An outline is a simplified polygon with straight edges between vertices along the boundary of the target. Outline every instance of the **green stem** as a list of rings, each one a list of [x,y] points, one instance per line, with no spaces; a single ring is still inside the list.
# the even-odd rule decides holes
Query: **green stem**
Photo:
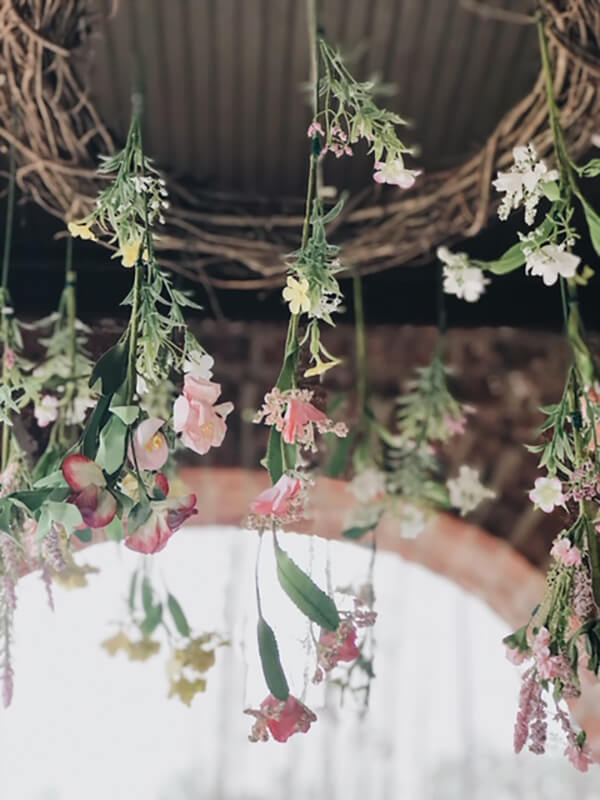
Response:
[[[129,325],[129,353],[128,355],[126,405],[131,405],[135,393],[137,380],[137,371],[136,366],[139,322],[138,321],[140,288],[141,284],[141,273],[143,266],[138,262],[135,266],[132,307],[132,310]]]
[[[355,322],[356,362],[358,384],[357,388],[359,411],[359,423],[361,428],[365,428],[368,422],[366,415],[366,409],[368,388],[366,358],[367,360],[364,307],[362,287],[362,283],[360,275],[357,269],[353,275],[353,290],[354,300]]]
[[[11,142],[9,154],[9,183],[8,188],[2,268],[1,301],[2,308],[0,308],[3,352],[3,356],[9,344],[9,325],[6,307],[9,303],[8,284],[8,278],[11,254],[15,196],[16,164],[16,152],[14,144]],[[0,468],[3,472],[8,462],[10,450],[11,427],[6,424],[2,424],[2,438],[0,464]],[[3,357],[1,373],[3,384],[11,381],[7,377],[5,361]]]

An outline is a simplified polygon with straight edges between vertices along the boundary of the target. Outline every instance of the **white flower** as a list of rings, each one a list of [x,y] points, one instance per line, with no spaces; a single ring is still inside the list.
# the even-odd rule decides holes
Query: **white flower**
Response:
[[[559,173],[555,170],[548,170],[544,161],[539,160],[534,146],[531,142],[527,147],[520,146],[513,149],[514,164],[508,172],[498,172],[497,177],[493,184],[496,189],[505,194],[498,210],[499,217],[503,220],[507,219],[512,209],[517,209],[522,203],[525,207],[525,220],[528,225],[533,224],[539,200],[543,193],[543,184],[559,180]]]
[[[324,292],[320,297],[317,303],[312,307],[311,312],[312,316],[321,319],[329,316],[333,313],[336,312],[342,301],[341,296],[331,293]]]
[[[475,509],[483,500],[495,498],[496,494],[493,490],[487,488],[482,485],[479,478],[479,471],[466,465],[461,465],[457,478],[449,479],[446,483],[449,493],[452,506],[458,509],[462,516]]]
[[[405,538],[415,538],[421,534],[425,527],[426,521],[423,511],[415,506],[411,505],[404,505],[399,519],[400,523],[400,529],[401,535]]]
[[[564,505],[566,499],[562,491],[562,485],[559,479],[555,477],[540,477],[535,480],[534,487],[529,493],[529,500],[546,513],[550,513],[555,507]]]
[[[85,419],[87,411],[95,405],[95,400],[88,395],[77,395],[74,400],[71,407],[67,408],[66,417],[66,421],[68,425],[79,425],[83,423]]]
[[[213,374],[212,371],[214,365],[214,361],[213,357],[198,350],[188,352],[188,357],[184,363],[183,370],[185,374],[189,374],[194,377],[206,380],[210,380]]]
[[[439,260],[443,262],[443,288],[445,293],[454,295],[468,302],[476,302],[485,290],[485,286],[490,282],[484,275],[480,268],[471,264],[467,254],[463,252],[453,253],[446,247],[438,247],[437,254]]]
[[[547,287],[555,284],[559,276],[566,278],[571,278],[575,276],[577,267],[581,259],[565,250],[563,245],[546,244],[537,250],[524,250],[526,257],[526,264],[525,269],[527,274],[542,277],[544,283]]]
[[[361,503],[367,503],[374,499],[379,495],[384,493],[386,488],[386,477],[384,473],[374,468],[368,468],[357,474],[347,486],[347,490],[352,493],[357,500]]]
[[[143,376],[137,373],[136,380],[136,393],[140,398],[147,394],[149,388],[147,382]]]
[[[58,400],[55,396],[44,394],[41,398],[39,404],[36,405],[34,409],[34,415],[39,427],[46,427],[57,419],[58,415]]]
[[[406,169],[401,157],[387,162],[375,162],[374,166],[375,170],[373,178],[376,182],[396,185],[404,189],[408,189],[414,185],[417,176],[422,173],[418,171]]]

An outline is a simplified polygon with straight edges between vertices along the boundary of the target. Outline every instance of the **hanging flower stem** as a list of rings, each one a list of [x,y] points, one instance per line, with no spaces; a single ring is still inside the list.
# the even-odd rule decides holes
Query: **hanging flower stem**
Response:
[[[368,393],[367,358],[364,306],[361,276],[356,269],[353,276],[353,286],[355,321],[355,332],[356,364],[358,384],[357,389],[359,413],[359,428],[364,431],[368,426],[369,419],[366,410]]]
[[[3,385],[8,379],[5,355],[9,342],[9,314],[13,312],[9,307],[8,280],[12,242],[12,234],[14,214],[16,166],[16,153],[14,144],[11,140],[9,159],[9,179],[6,214],[4,246],[3,252],[1,294],[1,306],[0,311],[1,317],[3,352],[1,376]],[[9,460],[11,431],[9,424],[2,424],[2,436],[0,468],[3,472]]]

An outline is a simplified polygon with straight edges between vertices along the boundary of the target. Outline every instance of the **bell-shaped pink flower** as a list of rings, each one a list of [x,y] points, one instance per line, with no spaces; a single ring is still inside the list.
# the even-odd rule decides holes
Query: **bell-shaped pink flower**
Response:
[[[141,470],[157,471],[163,467],[168,458],[169,452],[165,435],[159,431],[165,421],[157,418],[150,418],[141,422],[137,427],[133,436],[133,447],[129,444],[128,455],[129,461]]]
[[[163,501],[156,501],[152,503],[152,511],[148,519],[131,535],[127,535],[127,519],[124,520],[125,538],[124,544],[130,549],[146,554],[152,554],[158,552],[164,548],[172,536],[183,524],[189,517],[196,513],[196,495],[192,493],[185,496],[168,498],[169,485],[165,475],[159,472],[156,479],[156,485],[167,498]]]
[[[327,423],[327,418],[326,414],[315,407],[312,403],[303,401],[294,397],[290,397],[287,402],[287,407],[284,416],[284,423],[282,431],[282,437],[284,441],[289,444],[295,443],[297,438],[303,441],[307,428],[307,423]]]
[[[271,488],[265,490],[257,496],[255,500],[251,503],[251,510],[255,513],[262,516],[269,516],[284,517],[290,512],[292,505],[292,501],[301,490],[302,484],[300,480],[284,474],[279,479]]]
[[[261,704],[259,710],[246,709],[246,712],[256,718],[250,737],[250,741],[268,741],[268,731],[277,742],[285,742],[295,733],[300,732],[304,733],[308,731],[312,723],[316,721],[317,717],[310,709],[293,696],[289,695],[286,701],[281,701],[270,694]]]
[[[184,380],[183,394],[176,399],[174,406],[174,428],[177,433],[181,433],[181,440],[186,447],[202,455],[206,454],[211,447],[217,447],[221,445],[226,433],[226,418],[233,408],[233,404],[229,402],[215,405],[216,401],[221,393],[221,388],[219,384],[187,374]]]
[[[64,459],[62,466],[62,471],[65,479],[73,492],[68,501],[76,505],[80,512],[85,526],[94,529],[103,527],[111,523],[117,513],[117,502],[113,495],[106,487],[106,480],[102,469],[92,460],[81,454],[73,454]]]

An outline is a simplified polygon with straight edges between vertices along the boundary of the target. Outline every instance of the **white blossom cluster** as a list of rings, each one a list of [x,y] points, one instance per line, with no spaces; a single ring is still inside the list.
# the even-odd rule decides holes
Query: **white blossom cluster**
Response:
[[[447,486],[452,506],[458,509],[461,515],[465,515],[476,508],[480,503],[487,499],[491,499],[495,497],[497,493],[481,484],[478,470],[465,465],[461,465],[458,476],[447,481]]]
[[[437,252],[437,257],[444,264],[443,271],[443,288],[445,293],[453,295],[468,302],[474,302],[478,301],[486,286],[490,281],[484,275],[482,270],[471,262],[467,254],[463,252],[453,253],[446,247],[438,247]]]
[[[498,215],[501,220],[506,220],[512,210],[524,205],[526,224],[533,225],[539,201],[543,194],[545,185],[558,180],[559,176],[557,170],[549,170],[547,166],[543,160],[539,160],[534,146],[531,142],[528,146],[518,146],[513,149],[514,164],[508,172],[499,172],[493,185],[500,193],[504,191],[505,195],[498,209]]]

